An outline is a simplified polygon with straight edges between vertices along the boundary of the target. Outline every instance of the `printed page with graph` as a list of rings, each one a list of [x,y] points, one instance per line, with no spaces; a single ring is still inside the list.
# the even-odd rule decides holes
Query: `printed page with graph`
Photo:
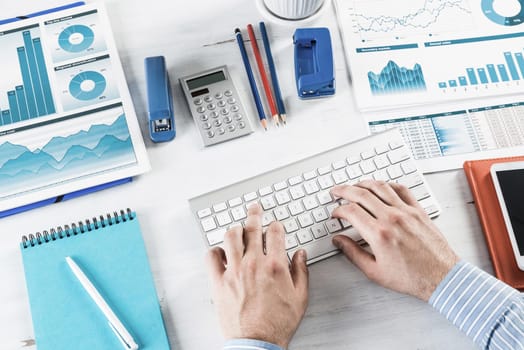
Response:
[[[3,68],[0,83],[0,212],[94,186],[144,173],[149,169],[149,163],[132,102],[104,8],[97,5],[89,5],[75,8],[0,26],[0,64]]]
[[[338,18],[353,83],[357,107],[363,111],[376,110],[465,99],[524,93],[524,7],[522,1],[514,0],[501,1],[489,0],[335,0]]]

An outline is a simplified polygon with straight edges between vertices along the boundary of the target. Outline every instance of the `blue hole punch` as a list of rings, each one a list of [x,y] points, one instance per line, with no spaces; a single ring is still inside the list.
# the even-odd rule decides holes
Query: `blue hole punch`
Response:
[[[316,98],[335,94],[335,85],[334,68],[332,48],[330,33],[327,28],[300,28],[295,31],[293,38],[294,43],[295,73],[298,95],[301,99]]]

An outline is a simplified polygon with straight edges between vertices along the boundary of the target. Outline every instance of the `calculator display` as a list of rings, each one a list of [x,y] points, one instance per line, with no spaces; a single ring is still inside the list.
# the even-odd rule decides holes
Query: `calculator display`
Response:
[[[214,72],[200,77],[189,80],[187,80],[187,84],[190,91],[191,90],[212,84],[222,81],[226,80],[226,77],[223,71],[217,71],[219,72]]]

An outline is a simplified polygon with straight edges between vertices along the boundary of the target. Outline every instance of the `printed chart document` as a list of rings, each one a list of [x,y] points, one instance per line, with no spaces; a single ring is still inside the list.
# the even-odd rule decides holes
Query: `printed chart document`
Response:
[[[415,105],[524,93],[524,8],[522,1],[512,0],[501,1],[491,0],[335,0],[341,33],[354,87],[356,102],[360,111],[376,110]]]
[[[524,153],[524,48],[524,8],[521,1],[467,0],[335,0],[339,23],[352,80],[356,104],[367,120],[371,132],[379,132],[392,127],[399,127],[423,173],[460,168],[465,160],[518,155]]]
[[[134,109],[108,21],[105,9],[99,5],[89,5],[0,26],[0,65],[2,72],[0,83],[0,211],[6,210],[117,180],[134,176],[146,172],[150,167]]]

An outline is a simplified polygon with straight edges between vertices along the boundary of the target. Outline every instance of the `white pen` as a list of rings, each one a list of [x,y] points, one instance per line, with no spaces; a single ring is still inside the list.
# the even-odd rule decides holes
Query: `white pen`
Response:
[[[92,283],[87,277],[81,269],[71,257],[67,256],[65,259],[72,271],[83,287],[99,308],[107,319],[110,327],[121,342],[125,349],[132,350],[137,350],[139,347],[130,334],[106,302]]]

